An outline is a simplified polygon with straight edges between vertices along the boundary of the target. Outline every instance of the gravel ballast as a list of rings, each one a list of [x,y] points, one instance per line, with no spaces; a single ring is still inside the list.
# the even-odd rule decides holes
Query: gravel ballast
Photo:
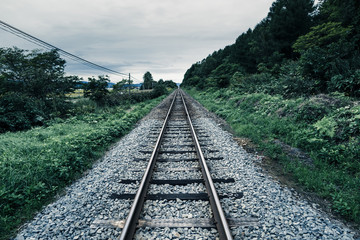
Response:
[[[219,152],[215,153],[205,153],[205,157],[222,156],[223,160],[207,160],[213,178],[234,178],[236,183],[215,183],[218,193],[236,193],[241,192],[245,195],[239,199],[223,198],[221,202],[225,213],[228,218],[242,218],[246,217],[258,219],[258,224],[254,226],[242,226],[230,228],[235,239],[354,239],[355,233],[340,222],[331,218],[304,199],[293,190],[280,185],[277,180],[263,172],[256,162],[261,161],[261,157],[245,152],[234,140],[231,134],[222,130],[218,123],[197,105],[193,105],[192,111],[196,111],[195,126],[200,130],[202,135],[207,135],[206,144],[213,144]],[[135,158],[148,158],[148,154],[139,153],[140,150],[148,150],[152,144],[147,137],[154,135],[154,131],[163,123],[159,118],[160,109],[156,109],[139,123],[137,127],[117,143],[93,167],[85,176],[67,188],[65,193],[56,201],[44,208],[33,220],[23,227],[15,239],[117,239],[120,235],[122,229],[94,224],[97,220],[121,220],[126,218],[133,200],[112,199],[111,194],[136,193],[138,183],[126,184],[119,183],[121,179],[141,179],[143,172],[147,165],[147,161],[134,161]],[[204,201],[168,201],[158,200],[146,203],[142,216],[144,219],[160,218],[207,218],[211,216],[209,205]],[[144,228],[137,231],[136,239],[216,239],[218,235],[216,229],[184,228]],[[159,192],[169,191],[174,192],[192,191],[197,192],[206,190],[201,184],[192,184],[185,186],[174,186],[169,190],[165,190],[160,187],[151,186],[150,191]],[[197,167],[193,162],[176,162],[172,163],[162,163],[158,166],[162,168]],[[193,174],[197,178],[196,172],[180,172],[170,173],[172,179],[182,179],[181,174]]]

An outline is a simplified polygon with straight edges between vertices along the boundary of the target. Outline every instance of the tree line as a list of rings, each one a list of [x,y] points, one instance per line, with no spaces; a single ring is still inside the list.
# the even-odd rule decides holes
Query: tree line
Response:
[[[129,82],[125,79],[114,85],[113,91],[109,91],[108,84],[111,79],[107,76],[90,77],[85,84],[83,80],[77,76],[66,76],[65,71],[66,61],[62,59],[56,50],[46,51],[35,50],[31,51],[23,50],[15,47],[13,48],[0,48],[0,132],[23,130],[28,129],[34,126],[44,125],[46,121],[56,118],[65,118],[72,114],[76,114],[74,107],[76,104],[69,99],[69,94],[80,88],[84,90],[84,97],[95,103],[101,107],[121,105],[127,102],[138,102],[154,98],[166,93],[168,88],[177,88],[176,84],[170,80],[166,81],[160,80],[157,82],[153,80],[150,71],[144,75],[144,87],[149,75],[151,78],[152,84],[151,88],[145,88],[154,90],[141,94],[124,94],[124,84]],[[85,105],[89,102],[83,102]]]
[[[310,95],[338,91],[350,96],[360,97],[360,0],[322,0],[315,6],[313,0],[276,0],[272,5],[268,14],[254,29],[250,29],[239,36],[235,43],[213,53],[201,61],[194,64],[186,71],[182,85],[202,89],[211,87],[222,88],[232,86],[247,92],[261,91],[270,93],[281,94],[287,97]]]

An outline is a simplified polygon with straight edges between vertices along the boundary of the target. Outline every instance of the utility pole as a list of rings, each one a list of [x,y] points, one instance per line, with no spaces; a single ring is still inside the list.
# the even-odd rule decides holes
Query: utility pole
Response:
[[[129,87],[127,88],[129,88],[128,93],[129,91],[129,97],[130,95],[131,81],[131,77],[129,72],[129,79],[128,83]]]

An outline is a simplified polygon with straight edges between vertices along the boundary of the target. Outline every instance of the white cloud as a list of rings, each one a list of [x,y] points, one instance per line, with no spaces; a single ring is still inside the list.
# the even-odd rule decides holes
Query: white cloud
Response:
[[[112,68],[121,72],[130,72],[141,81],[143,74],[147,71],[153,72],[154,79],[172,79],[180,83],[186,70],[195,62],[201,60],[214,51],[233,43],[238,36],[249,28],[253,28],[261,19],[265,17],[273,0],[254,0],[250,1],[240,0],[156,0],[149,1],[143,0],[47,0],[2,0],[0,12],[1,20],[56,46],[86,59]],[[31,49],[37,47],[0,30],[0,47],[8,47],[13,45]],[[85,75],[86,69],[69,61],[67,71],[72,74]],[[89,76],[98,74],[88,68]]]

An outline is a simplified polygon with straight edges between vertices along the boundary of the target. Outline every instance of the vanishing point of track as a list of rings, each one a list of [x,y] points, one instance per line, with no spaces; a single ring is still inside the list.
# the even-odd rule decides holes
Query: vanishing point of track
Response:
[[[154,148],[137,192],[135,196],[134,201],[124,225],[120,239],[132,239],[139,224],[139,219],[144,203],[148,197],[148,189],[151,182],[157,159],[159,158],[159,155],[166,152],[166,150],[162,150],[166,137],[176,137],[172,132],[177,131],[181,134],[185,133],[191,135],[192,143],[193,146],[187,145],[194,149],[183,151],[183,153],[195,151],[198,159],[203,178],[202,180],[205,184],[208,198],[210,203],[215,225],[218,231],[220,239],[232,239],[230,228],[220,203],[219,197],[217,193],[207,165],[190,116],[181,90],[177,90],[175,94],[161,129]],[[167,151],[167,153],[179,154],[182,151]],[[188,179],[182,182],[192,182]],[[168,183],[172,180],[165,181],[162,183]],[[180,180],[177,184],[183,184]],[[197,197],[193,195],[187,197]]]

